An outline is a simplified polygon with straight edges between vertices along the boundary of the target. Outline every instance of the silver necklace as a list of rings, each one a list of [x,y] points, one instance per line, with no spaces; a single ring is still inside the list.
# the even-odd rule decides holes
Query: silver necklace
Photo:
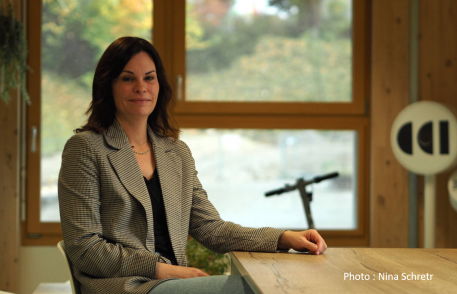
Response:
[[[134,153],[142,155],[143,154],[145,154],[149,152],[151,148],[151,146],[149,149],[143,152],[138,152],[134,150],[133,149]]]
[[[151,150],[151,146],[149,149],[143,152],[138,152],[134,150],[133,150],[134,152],[134,153],[142,155],[147,153]],[[147,138],[146,141],[143,142],[140,146],[141,146],[149,140]],[[134,147],[135,146],[131,146],[132,148],[133,149]]]

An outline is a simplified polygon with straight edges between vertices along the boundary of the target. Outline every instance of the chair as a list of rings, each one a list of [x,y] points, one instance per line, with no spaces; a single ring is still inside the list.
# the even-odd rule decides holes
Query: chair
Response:
[[[63,240],[56,245],[62,254],[66,263],[68,272],[69,272],[71,285],[73,294],[81,294],[80,285],[79,281],[74,277],[71,261],[68,258],[65,252],[65,245]]]

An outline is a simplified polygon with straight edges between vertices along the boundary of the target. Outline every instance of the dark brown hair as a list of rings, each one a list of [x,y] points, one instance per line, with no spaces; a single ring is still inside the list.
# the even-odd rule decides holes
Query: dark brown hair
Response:
[[[135,55],[141,52],[146,52],[151,58],[156,66],[157,76],[160,87],[156,105],[153,112],[149,115],[147,123],[158,136],[164,137],[168,136],[177,139],[179,135],[179,129],[171,126],[170,122],[173,118],[169,112],[169,105],[172,100],[172,91],[166,77],[165,69],[158,53],[151,43],[141,38],[135,37],[121,37],[113,42],[105,51],[99,61],[95,71],[92,90],[92,101],[86,113],[89,117],[87,123],[81,128],[76,129],[75,132],[79,132],[91,130],[100,134],[114,122],[116,109],[112,91],[112,83],[120,74],[130,59]]]

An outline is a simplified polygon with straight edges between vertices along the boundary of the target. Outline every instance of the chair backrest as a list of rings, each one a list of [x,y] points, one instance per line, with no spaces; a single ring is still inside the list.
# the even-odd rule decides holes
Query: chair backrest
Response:
[[[65,252],[65,245],[63,240],[56,245],[62,254],[66,263],[68,272],[69,273],[72,290],[72,293],[75,294],[81,294],[80,285],[79,281],[74,277],[73,269],[72,266],[71,262],[68,258]]]

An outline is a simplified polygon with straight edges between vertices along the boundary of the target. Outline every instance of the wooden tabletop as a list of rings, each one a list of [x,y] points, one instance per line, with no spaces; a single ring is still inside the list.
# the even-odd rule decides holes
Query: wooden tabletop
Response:
[[[374,248],[329,248],[325,253],[318,256],[295,252],[283,253],[231,252],[232,266],[232,273],[242,274],[256,293],[285,293],[289,294],[302,293],[457,293],[457,249],[396,249]]]
[[[33,293],[34,294],[62,294],[72,294],[71,284],[69,283],[41,283]]]

